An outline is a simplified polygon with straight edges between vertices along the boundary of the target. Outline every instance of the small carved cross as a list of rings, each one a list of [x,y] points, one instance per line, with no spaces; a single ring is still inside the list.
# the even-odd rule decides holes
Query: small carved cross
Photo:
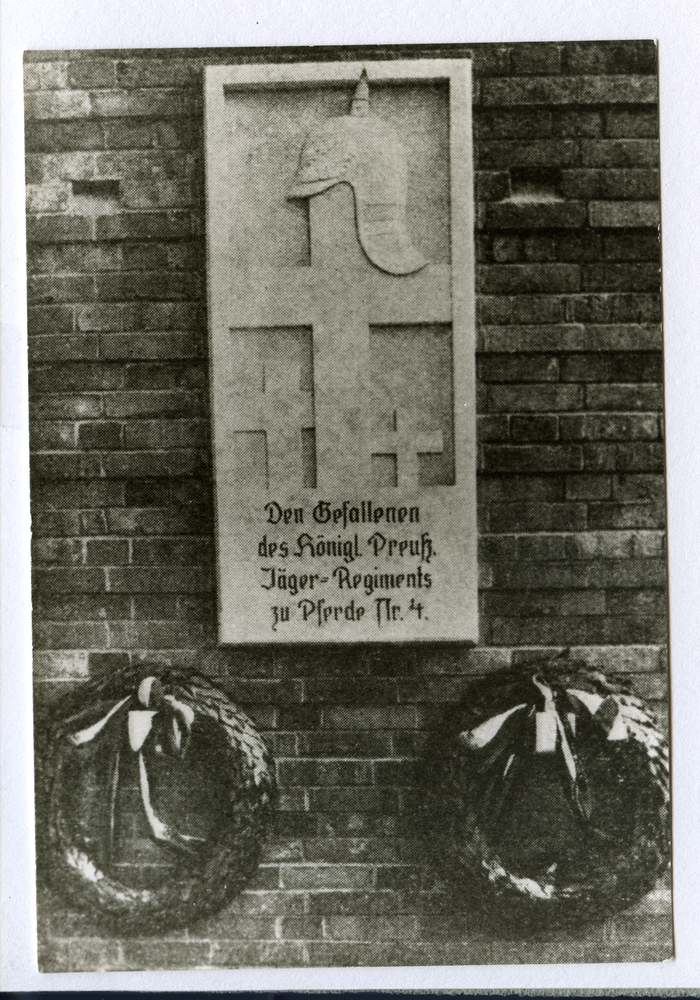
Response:
[[[418,486],[419,478],[419,463],[418,458],[419,454],[441,453],[444,449],[443,436],[440,430],[425,432],[416,431],[419,419],[418,413],[402,408],[393,411],[392,422],[393,426],[392,430],[374,439],[371,444],[371,454],[392,454],[396,456],[396,465],[397,469],[396,486],[414,488]]]

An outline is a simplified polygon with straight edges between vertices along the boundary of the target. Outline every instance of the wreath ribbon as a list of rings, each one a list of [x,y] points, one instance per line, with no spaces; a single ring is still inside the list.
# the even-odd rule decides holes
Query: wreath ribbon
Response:
[[[151,676],[142,680],[135,695],[130,694],[118,701],[102,716],[91,724],[68,734],[67,739],[72,745],[79,747],[91,742],[100,734],[114,717],[126,713],[128,741],[131,751],[138,754],[139,781],[142,804],[154,839],[187,854],[196,854],[196,845],[204,843],[204,839],[182,833],[170,826],[157,816],[151,802],[148,770],[143,750],[146,741],[151,732],[157,733],[159,749],[181,759],[188,746],[195,714],[192,708],[164,691],[163,686],[157,678]],[[116,747],[110,783],[110,805],[108,831],[110,850],[114,831],[115,810],[120,768],[120,748]],[[66,721],[68,725],[76,721],[74,717]]]
[[[576,718],[583,707],[605,732],[607,741],[628,740],[629,732],[616,698],[612,695],[606,697],[576,688],[563,688],[563,698],[557,698],[554,689],[544,681],[540,675],[534,674],[531,681],[539,692],[542,709],[536,709],[532,703],[524,702],[488,718],[473,729],[463,731],[458,738],[469,751],[480,752],[482,770],[488,769],[512,745],[509,721],[529,709],[528,717],[534,716],[535,732],[535,753],[553,753],[559,750],[566,768],[570,793],[577,810],[586,822],[591,818],[591,806],[585,777],[582,773],[572,746],[576,728]],[[502,779],[506,780],[516,755],[511,751],[502,774]],[[563,701],[565,710],[563,716],[557,701]]]

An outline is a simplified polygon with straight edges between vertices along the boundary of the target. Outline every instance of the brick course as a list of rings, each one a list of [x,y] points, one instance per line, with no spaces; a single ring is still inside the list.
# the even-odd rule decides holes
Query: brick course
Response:
[[[212,495],[208,409],[201,78],[204,64],[271,59],[263,50],[27,53],[25,61],[35,666],[38,700],[48,706],[67,687],[132,662],[198,665],[234,696],[264,731],[276,756],[281,794],[275,829],[256,880],[225,912],[181,934],[113,941],[40,890],[42,970],[557,961],[638,961],[670,955],[669,889],[662,887],[632,911],[598,926],[524,945],[486,935],[467,911],[458,913],[413,824],[416,764],[439,712],[463,693],[470,679],[568,646],[589,664],[627,674],[664,715],[666,698],[666,618],[656,51],[649,41],[398,47],[398,57],[473,54],[477,254],[480,642],[473,650],[434,647],[373,651],[216,649]],[[319,49],[314,58],[381,59],[383,49]],[[119,194],[86,195],[72,182],[119,181]],[[310,58],[301,48],[274,53],[281,61]]]

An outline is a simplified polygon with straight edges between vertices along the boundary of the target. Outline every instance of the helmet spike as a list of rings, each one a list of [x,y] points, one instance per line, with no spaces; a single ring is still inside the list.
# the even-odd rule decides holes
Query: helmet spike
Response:
[[[351,115],[355,117],[367,117],[369,110],[369,90],[368,77],[365,69],[363,68],[359,81],[356,87],[351,106]]]

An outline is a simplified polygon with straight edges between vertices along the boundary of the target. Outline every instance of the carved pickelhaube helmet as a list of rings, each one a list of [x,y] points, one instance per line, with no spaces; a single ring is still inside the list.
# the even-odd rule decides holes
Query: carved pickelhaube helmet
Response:
[[[410,274],[421,269],[427,262],[411,243],[406,227],[407,163],[405,150],[391,124],[371,114],[369,110],[369,90],[367,73],[363,70],[353,98],[350,114],[329,119],[308,135],[301,152],[300,161],[288,198],[306,198],[322,192],[340,183],[348,183],[354,191],[359,241],[369,260],[380,269],[394,275]]]

